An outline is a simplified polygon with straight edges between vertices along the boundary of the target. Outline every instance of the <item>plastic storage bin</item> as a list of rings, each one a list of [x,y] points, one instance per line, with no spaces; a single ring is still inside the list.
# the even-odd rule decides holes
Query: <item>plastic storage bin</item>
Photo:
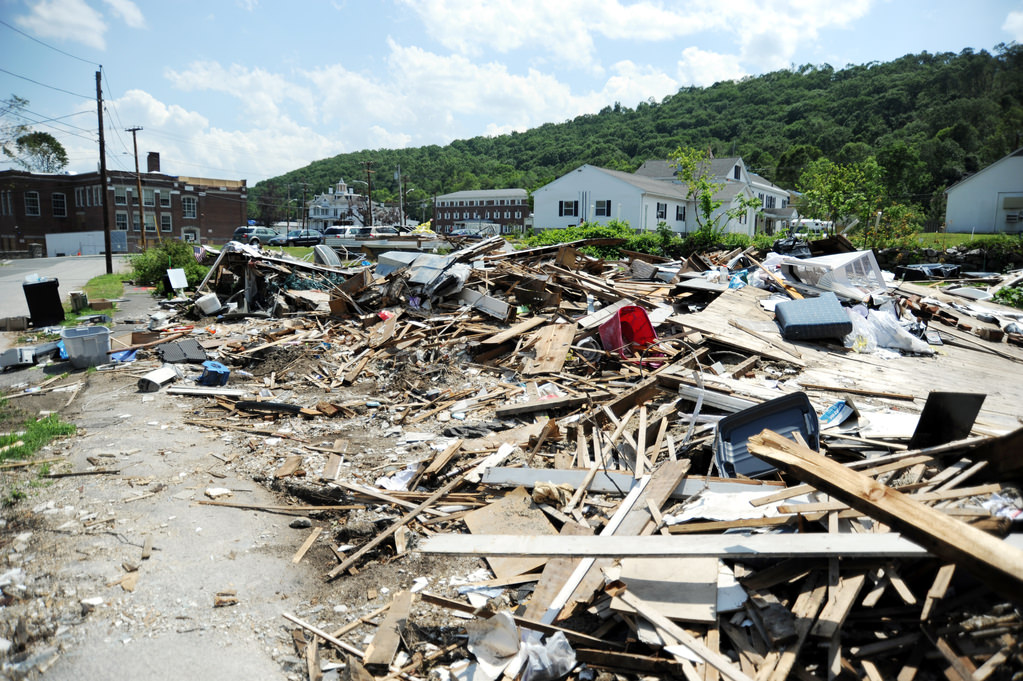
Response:
[[[716,464],[722,476],[731,477],[742,475],[753,478],[767,474],[774,470],[774,466],[749,453],[747,443],[748,437],[760,433],[765,427],[791,439],[791,433],[798,431],[811,449],[817,450],[819,446],[819,419],[805,393],[798,392],[785,395],[722,418],[717,425],[713,447]]]
[[[110,330],[105,327],[98,326],[96,327],[79,327],[64,329],[61,334],[69,360],[74,368],[85,368],[107,363],[110,346]]]
[[[59,288],[59,281],[56,277],[23,283],[23,290],[31,319],[31,323],[34,328],[40,328],[60,323],[65,320],[65,313],[60,299]]]

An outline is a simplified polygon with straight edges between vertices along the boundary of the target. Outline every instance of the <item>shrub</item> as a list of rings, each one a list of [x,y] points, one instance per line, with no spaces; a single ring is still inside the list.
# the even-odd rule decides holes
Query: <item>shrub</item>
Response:
[[[200,265],[195,259],[192,246],[180,241],[167,239],[141,253],[131,256],[130,260],[133,270],[133,278],[136,284],[142,286],[156,286],[156,294],[167,294],[163,282],[167,269],[184,268],[188,286],[196,286],[206,275],[209,268]]]

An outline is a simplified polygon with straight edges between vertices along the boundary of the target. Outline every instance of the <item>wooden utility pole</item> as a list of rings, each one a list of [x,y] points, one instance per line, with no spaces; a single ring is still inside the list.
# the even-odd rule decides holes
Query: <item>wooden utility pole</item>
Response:
[[[112,259],[112,250],[110,226],[110,217],[107,205],[107,172],[105,154],[105,146],[101,78],[101,71],[96,71],[97,108],[98,118],[100,166],[100,176],[101,184],[100,201],[103,217],[106,274],[113,274]]]
[[[363,161],[364,165],[366,169],[367,177],[368,204],[369,216],[369,226],[374,227],[373,207],[372,198],[372,176],[375,171],[371,170],[374,161]]]
[[[137,126],[125,130],[132,133],[134,150],[137,187],[137,195],[139,211],[140,228],[142,237],[142,247],[144,251],[148,248],[146,233],[146,227],[144,219],[144,212],[141,177],[140,172],[139,165],[136,133],[144,128]]]

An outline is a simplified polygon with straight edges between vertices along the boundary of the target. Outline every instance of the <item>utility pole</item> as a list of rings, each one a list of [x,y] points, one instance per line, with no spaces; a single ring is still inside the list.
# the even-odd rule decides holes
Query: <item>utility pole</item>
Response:
[[[303,182],[302,185],[302,229],[303,231],[307,229],[307,219],[308,211],[306,203],[306,192],[309,185]]]
[[[366,169],[367,177],[368,204],[369,216],[369,226],[374,227],[373,207],[372,196],[372,176],[375,171],[371,170],[374,161],[363,161],[364,165]]]
[[[97,105],[99,136],[100,172],[101,188],[100,201],[103,217],[106,274],[113,274],[112,259],[112,250],[110,226],[110,217],[107,207],[107,172],[105,156],[105,146],[101,78],[101,71],[96,71]]]
[[[148,248],[146,233],[146,227],[144,219],[144,212],[141,177],[140,173],[137,146],[137,138],[136,133],[144,128],[138,126],[126,129],[126,131],[131,132],[133,137],[136,176],[137,184],[137,197],[138,201],[140,226],[142,237],[142,247],[144,251]]]
[[[398,165],[397,180],[398,178],[399,206],[399,214],[400,226],[399,231],[404,231],[405,224],[404,209],[404,197],[403,180],[405,179],[401,174],[400,169],[400,165]]]

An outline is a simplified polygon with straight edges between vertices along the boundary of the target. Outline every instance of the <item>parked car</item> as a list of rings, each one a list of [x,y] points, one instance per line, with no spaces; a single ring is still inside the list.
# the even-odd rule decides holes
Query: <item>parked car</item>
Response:
[[[483,239],[483,235],[478,233],[467,230],[456,230],[451,232],[448,236],[471,240],[479,240]]]
[[[363,239],[374,238],[385,238],[400,235],[396,228],[388,226],[375,226],[373,227],[360,227],[357,231],[351,238]]]
[[[284,235],[279,235],[270,240],[270,245],[281,246],[312,246],[319,245],[323,239],[323,235],[317,230],[308,229],[304,230],[293,230]]]
[[[356,226],[332,226],[323,231],[323,237],[348,238],[354,238],[360,228]]]
[[[240,226],[235,231],[233,235],[233,240],[254,245],[266,244],[270,243],[273,238],[278,236],[277,232],[269,227],[249,226]]]

